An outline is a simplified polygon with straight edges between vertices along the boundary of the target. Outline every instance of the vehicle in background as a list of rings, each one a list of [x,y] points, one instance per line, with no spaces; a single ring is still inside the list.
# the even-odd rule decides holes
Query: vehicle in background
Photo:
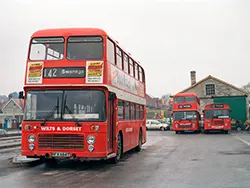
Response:
[[[181,133],[187,131],[199,132],[201,131],[200,122],[201,118],[200,111],[200,100],[196,94],[194,93],[179,93],[174,96],[173,101],[173,110],[172,114],[173,122],[172,129],[177,133],[175,134]]]
[[[134,148],[136,151],[140,151],[142,146],[146,141],[146,99],[145,76],[143,67],[128,53],[121,48],[118,42],[114,40],[104,31],[100,29],[90,28],[72,28],[70,29],[55,29],[41,30],[34,33],[31,38],[30,42],[25,74],[24,93],[20,92],[19,98],[25,98],[25,110],[24,119],[22,123],[23,129],[21,154],[30,158],[36,158],[55,159],[60,158],[86,160],[104,160],[111,159],[115,164],[119,161],[123,153]]]
[[[219,131],[223,132],[227,134],[231,129],[230,106],[226,104],[207,104],[204,109],[203,111],[204,121],[204,133],[206,133],[210,131]]]
[[[160,130],[164,131],[166,130],[170,130],[170,125],[166,123],[163,123],[158,120],[157,120],[151,119],[153,120],[147,120],[146,122],[146,126],[147,130]]]

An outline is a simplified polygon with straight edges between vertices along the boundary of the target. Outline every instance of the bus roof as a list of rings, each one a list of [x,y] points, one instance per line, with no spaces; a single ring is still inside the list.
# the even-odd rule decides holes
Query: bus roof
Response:
[[[117,40],[115,40],[110,36],[103,30],[98,28],[55,28],[51,29],[45,29],[36,31],[31,37],[31,38],[38,37],[55,37],[62,36],[66,37],[71,36],[92,35],[98,35],[107,36],[117,45],[128,55],[138,64],[140,65],[141,63],[134,58],[133,58],[131,53],[127,52],[119,43]]]
[[[197,94],[195,93],[178,93],[174,95],[174,97],[183,96],[196,96],[197,98]]]
[[[63,36],[80,35],[107,35],[107,34],[104,30],[96,28],[55,28],[53,29],[49,29],[39,30],[35,32],[32,36],[32,38],[35,37],[45,37],[52,36],[50,37],[59,36]]]
[[[216,103],[212,103],[205,105],[204,110],[209,109],[230,109],[230,106],[228,104]]]

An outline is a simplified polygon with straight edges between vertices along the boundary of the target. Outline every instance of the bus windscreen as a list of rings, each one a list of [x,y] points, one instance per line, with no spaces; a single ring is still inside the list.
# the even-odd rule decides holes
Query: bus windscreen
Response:
[[[205,113],[205,118],[211,119],[216,118],[229,118],[230,116],[229,110],[223,109],[219,110],[206,110]]]

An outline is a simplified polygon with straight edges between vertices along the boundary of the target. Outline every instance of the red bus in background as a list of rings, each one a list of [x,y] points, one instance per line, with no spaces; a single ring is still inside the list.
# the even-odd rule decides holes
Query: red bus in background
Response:
[[[204,132],[206,133],[210,131],[221,131],[227,134],[230,129],[231,131],[231,126],[230,109],[229,105],[225,104],[207,104],[204,109],[203,113],[204,119]]]
[[[109,159],[116,163],[121,157],[123,153],[134,148],[139,152],[142,146],[146,141],[146,91],[144,70],[140,63],[134,60],[130,54],[125,52],[116,41],[112,39],[106,32],[100,29],[82,28],[70,29],[55,29],[41,30],[34,33],[31,38],[30,42],[25,74],[24,93],[20,91],[20,98],[25,98],[25,113],[23,122],[22,145],[21,151],[22,155],[32,158],[45,158],[51,161],[50,159],[64,158],[75,158],[85,160],[94,160]]]
[[[200,101],[198,97],[195,93],[178,93],[180,94],[176,94],[173,98],[173,106],[172,110],[173,122],[172,129],[177,133],[175,134],[181,133],[185,131],[191,131],[200,132],[200,127],[199,125],[201,117],[200,114]]]

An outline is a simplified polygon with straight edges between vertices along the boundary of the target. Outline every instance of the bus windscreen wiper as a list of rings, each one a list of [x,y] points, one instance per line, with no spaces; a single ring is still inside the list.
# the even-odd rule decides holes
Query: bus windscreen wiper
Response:
[[[74,122],[76,123],[76,126],[82,126],[82,123],[81,125],[76,117],[75,119],[75,115],[74,117],[73,113],[67,105],[65,105],[65,109],[69,112],[69,114]]]
[[[74,118],[76,117],[72,114],[74,114],[66,104],[67,95],[65,95],[64,102],[64,107],[63,114],[65,114],[64,110],[66,109],[69,113],[69,114],[74,122],[76,123],[76,126],[82,126],[82,124],[80,124],[77,118]]]
[[[41,126],[45,126],[46,124],[46,123],[51,116],[57,108],[58,111],[59,107],[58,105],[57,105],[53,107],[48,113],[45,117],[43,123],[41,123]]]
[[[57,98],[57,103],[47,114],[44,119],[43,123],[41,123],[41,126],[45,126],[47,121],[48,121],[48,120],[54,112],[56,110],[57,110],[57,114],[59,114],[59,98]]]

